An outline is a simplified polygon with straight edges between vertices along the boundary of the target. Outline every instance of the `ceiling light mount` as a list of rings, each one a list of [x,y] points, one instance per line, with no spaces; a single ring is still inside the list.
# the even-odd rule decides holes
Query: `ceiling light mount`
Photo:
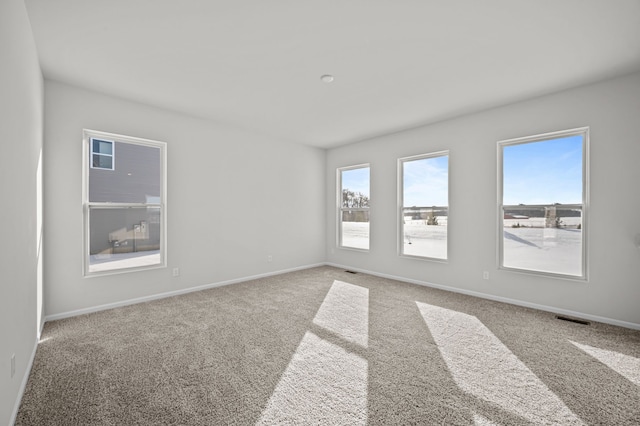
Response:
[[[330,83],[334,81],[334,76],[329,74],[325,74],[320,77],[321,81],[325,83]]]

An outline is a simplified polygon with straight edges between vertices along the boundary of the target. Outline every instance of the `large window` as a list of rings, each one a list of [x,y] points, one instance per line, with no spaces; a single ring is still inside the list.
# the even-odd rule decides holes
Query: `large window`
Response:
[[[370,170],[368,165],[359,165],[350,167],[338,169],[338,246],[343,247],[367,250],[369,249],[369,230]]]
[[[447,256],[448,197],[448,151],[399,159],[399,243],[400,255],[445,260]]]
[[[166,144],[159,142],[86,130],[84,134],[84,195],[85,256],[84,265],[85,276],[136,269],[165,266],[165,195],[166,187],[165,174]]]
[[[586,279],[586,252],[587,178],[588,128],[572,130],[500,142],[498,146],[499,166],[499,247],[500,267],[507,269],[521,270],[545,274]]]

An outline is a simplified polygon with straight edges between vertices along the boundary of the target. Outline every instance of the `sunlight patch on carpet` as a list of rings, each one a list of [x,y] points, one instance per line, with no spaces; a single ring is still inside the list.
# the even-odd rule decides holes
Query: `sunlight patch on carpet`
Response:
[[[478,414],[474,414],[473,418],[474,426],[501,426],[497,423],[495,423],[484,417]]]
[[[261,425],[284,424],[338,424],[365,425],[367,421],[367,361],[359,356],[319,337],[311,332],[307,331],[283,374],[257,424]]]
[[[368,317],[369,289],[336,280],[327,294],[313,321],[317,325],[336,334],[347,341],[360,345],[366,348],[368,344]]]
[[[571,341],[570,343],[582,350],[604,364],[636,385],[640,387],[640,359],[632,356],[609,350],[602,349]]]
[[[483,324],[475,317],[467,314],[419,302],[415,302],[431,333],[448,368],[455,382],[463,391],[483,400],[494,404],[505,410],[536,424],[563,424],[572,425],[583,424],[581,420],[521,361]]]

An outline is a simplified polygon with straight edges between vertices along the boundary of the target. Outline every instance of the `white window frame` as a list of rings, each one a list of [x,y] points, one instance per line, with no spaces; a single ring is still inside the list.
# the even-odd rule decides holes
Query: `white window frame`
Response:
[[[371,205],[371,168],[369,163],[355,165],[337,168],[337,188],[336,192],[337,196],[337,231],[336,240],[338,248],[343,249],[366,252],[370,251],[371,243],[371,228],[370,207],[362,208],[344,208],[342,205],[342,172],[345,171],[367,168],[369,169],[369,205]],[[344,246],[342,240],[342,215],[343,211],[365,211],[369,213],[369,248],[365,249],[356,247]]]
[[[91,277],[118,274],[144,270],[167,268],[167,262],[167,166],[166,143],[158,141],[92,130],[83,129],[83,176],[82,180],[83,202],[83,277]],[[160,208],[160,262],[152,265],[116,269],[96,272],[89,271],[90,264],[89,260],[90,254],[90,211],[91,207],[108,208],[120,208],[151,207]],[[92,138],[113,142],[112,151],[114,155],[113,165],[115,165],[115,143],[118,142],[158,148],[160,152],[160,202],[128,203],[94,202],[89,201],[89,172],[92,162],[93,155]]]
[[[91,160],[90,163],[90,167],[94,169],[103,170],[115,170],[115,141],[108,139],[103,139],[96,137],[90,137],[89,142],[91,152],[90,155]],[[111,164],[111,168],[97,167],[93,165],[93,156],[96,155],[107,157],[111,157],[112,162]],[[111,154],[107,154],[94,151],[94,145],[93,143],[94,139],[98,140],[102,142],[107,142],[111,143]]]
[[[572,129],[547,133],[531,136],[499,141],[497,145],[497,194],[498,210],[497,235],[498,239],[497,262],[499,269],[509,271],[579,281],[588,281],[589,264],[588,259],[588,242],[589,228],[588,224],[589,206],[589,127],[581,127]],[[562,204],[561,206],[567,208],[581,208],[582,251],[581,266],[581,275],[575,275],[504,266],[503,262],[504,258],[504,216],[505,208],[516,209],[521,206],[503,205],[504,176],[503,163],[503,147],[552,140],[577,135],[582,135],[582,204]],[[544,207],[547,205],[527,205],[523,207]]]
[[[398,160],[398,221],[397,219],[398,227],[398,246],[397,248],[398,256],[408,258],[448,263],[450,248],[449,229],[450,219],[450,186],[451,181],[450,166],[450,150],[444,150],[431,153],[423,154],[400,158]],[[404,172],[404,165],[406,162],[432,158],[442,157],[447,155],[447,247],[446,258],[442,258],[423,256],[405,254],[404,251]]]

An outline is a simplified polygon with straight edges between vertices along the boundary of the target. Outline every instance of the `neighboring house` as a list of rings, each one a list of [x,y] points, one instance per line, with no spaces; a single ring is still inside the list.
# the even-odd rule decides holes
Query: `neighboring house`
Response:
[[[89,201],[94,202],[107,202],[114,203],[114,207],[92,209],[90,219],[90,255],[127,253],[160,249],[160,208],[146,207],[118,206],[119,203],[152,203],[160,201],[160,169],[161,165],[159,148],[129,143],[92,138],[90,142],[91,150],[91,158],[89,174]]]

